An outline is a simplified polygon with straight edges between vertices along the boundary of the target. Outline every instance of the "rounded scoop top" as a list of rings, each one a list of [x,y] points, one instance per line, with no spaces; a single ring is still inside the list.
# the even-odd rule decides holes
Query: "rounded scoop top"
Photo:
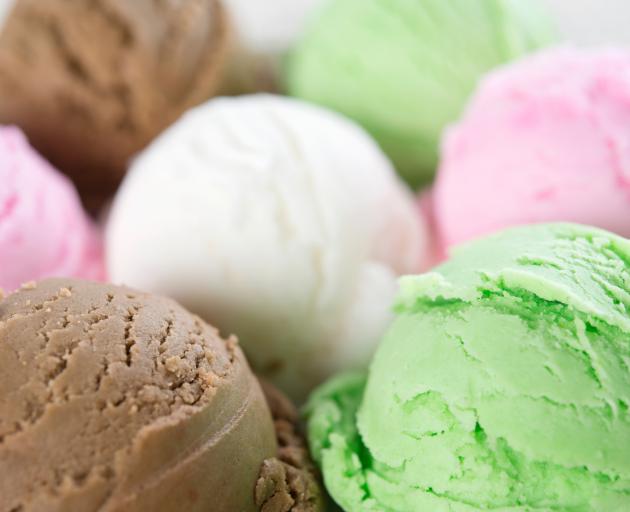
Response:
[[[73,280],[54,279],[27,285],[0,302],[0,474],[0,510],[166,511],[184,509],[190,511],[213,510],[255,510],[254,489],[264,460],[275,456],[276,444],[271,416],[259,386],[234,339],[222,340],[215,330],[171,300],[120,287]]]
[[[112,279],[173,297],[220,329],[237,334],[255,369],[293,397],[302,400],[313,387],[340,369],[366,366],[378,341],[389,323],[397,276],[420,269],[426,245],[424,226],[409,192],[377,146],[359,127],[336,114],[296,100],[269,95],[254,95],[213,100],[191,111],[168,130],[136,160],[115,199],[106,232],[108,270]]]
[[[537,2],[510,0],[388,0],[336,0],[325,4],[302,40],[289,59],[287,67],[287,84],[291,94],[336,110],[357,121],[373,135],[407,181],[414,186],[430,181],[435,169],[440,134],[446,124],[456,119],[480,76],[490,69],[549,43],[554,37],[549,21]]]
[[[483,79],[461,120],[447,130],[442,147],[442,157],[433,194],[433,204],[440,242],[447,250],[457,244],[516,225],[538,222],[576,222],[596,226],[626,237],[630,236],[630,50],[621,48],[583,50],[571,47],[563,47],[539,53],[493,72]]]
[[[227,14],[220,0],[155,1],[151,0],[47,0],[16,0],[4,24],[0,41],[0,94],[9,100],[0,102],[0,122],[19,124],[36,148],[57,167],[71,176],[87,206],[95,210],[114,193],[127,168],[130,158],[189,108],[213,95],[220,84],[229,36]]]
[[[623,511],[630,507],[630,370],[630,320],[630,242],[606,232],[567,223],[514,229],[458,249],[451,260],[427,275],[403,278],[397,307],[398,317],[379,347],[367,380],[360,375],[342,377],[322,388],[309,404],[311,445],[323,466],[326,483],[334,498],[347,510],[443,511],[502,510],[548,510]]]

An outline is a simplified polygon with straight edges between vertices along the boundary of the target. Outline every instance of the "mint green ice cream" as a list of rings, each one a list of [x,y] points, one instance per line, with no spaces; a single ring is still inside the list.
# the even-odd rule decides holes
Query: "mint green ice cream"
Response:
[[[536,0],[329,0],[287,62],[286,75],[289,93],[341,112],[361,123],[378,141],[402,174],[413,186],[427,182],[433,176],[440,134],[445,125],[457,118],[479,77],[488,70],[549,43],[553,38],[551,23]]]
[[[486,510],[513,511],[629,512],[630,503],[630,242],[607,232],[577,225],[554,224],[516,228],[457,249],[451,260],[428,274],[402,278],[396,319],[375,356],[368,377],[360,374],[342,375],[324,385],[311,397],[307,410],[310,443],[332,497],[347,511],[405,511],[450,512]]]

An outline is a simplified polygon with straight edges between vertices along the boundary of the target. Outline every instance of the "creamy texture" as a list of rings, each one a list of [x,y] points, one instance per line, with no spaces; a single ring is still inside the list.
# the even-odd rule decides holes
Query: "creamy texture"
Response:
[[[175,511],[257,511],[254,501],[254,490],[263,461],[277,453],[273,424],[265,399],[234,338],[222,340],[215,330],[170,300],[123,288],[75,280],[49,280],[29,285],[0,301],[0,504],[0,510],[15,511]]]
[[[129,289],[74,280],[53,280],[29,284],[0,302],[0,472],[0,510],[40,511],[74,510],[131,511],[217,510],[226,512],[256,510],[263,512],[318,512],[324,508],[315,469],[299,431],[296,411],[286,398],[268,384],[264,384],[264,398],[234,339],[222,340],[214,330],[170,300],[149,296]]]
[[[0,302],[0,506],[0,510],[28,512],[85,511],[204,511],[321,512],[323,498],[304,442],[297,429],[297,416],[291,404],[273,388],[265,384],[266,401],[234,338],[223,341],[215,330],[171,300],[141,293],[130,289],[75,280],[55,279],[26,285]]]
[[[170,295],[224,331],[237,333],[255,369],[296,398],[303,398],[310,389],[337,370],[365,366],[391,317],[390,311],[398,274],[412,272],[421,266],[424,248],[424,232],[409,191],[399,182],[388,161],[362,130],[335,114],[289,99],[264,95],[215,100],[187,114],[137,159],[114,202],[107,228],[107,263],[112,280]]]
[[[397,308],[398,317],[379,348],[367,380],[361,375],[341,376],[315,393],[308,408],[311,447],[323,468],[326,486],[346,511],[381,511],[566,510],[623,512],[630,507],[630,336],[630,242],[604,231],[566,223],[515,229],[458,249],[450,261],[428,274],[404,278]]]
[[[442,160],[433,196],[434,212],[441,244],[445,250],[461,242],[517,224],[548,221],[573,221],[600,227],[630,237],[630,50],[617,49],[579,50],[569,47],[546,51],[494,72],[484,79],[462,119],[448,130],[442,150]]]
[[[149,0],[45,0],[17,0],[0,35],[0,122],[17,124],[24,130],[36,148],[55,165],[72,177],[87,205],[95,208],[111,195],[120,181],[132,156],[188,108],[212,96],[218,86],[227,40],[227,28],[224,10],[218,0],[195,0],[160,2]]]
[[[479,77],[489,69],[548,43],[553,39],[548,21],[537,2],[528,0],[337,0],[328,2],[290,58],[287,68],[288,90],[294,95],[339,111],[358,121],[373,135],[404,177],[413,185],[430,181],[436,164],[439,137],[445,125],[457,118]]]
[[[78,195],[71,182],[44,160],[31,148],[23,135],[16,127],[0,127],[0,287],[10,292],[26,281],[52,276],[80,277],[91,279],[104,279],[103,251],[100,233],[83,210]]]

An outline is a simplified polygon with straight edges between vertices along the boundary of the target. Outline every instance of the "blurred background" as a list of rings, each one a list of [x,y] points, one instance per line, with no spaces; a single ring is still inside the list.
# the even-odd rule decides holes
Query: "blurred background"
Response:
[[[630,32],[628,28],[630,21],[630,2],[623,0],[544,0],[547,4],[550,11],[556,18],[560,32],[565,38],[576,43],[591,45],[602,45],[618,43],[630,44]]]

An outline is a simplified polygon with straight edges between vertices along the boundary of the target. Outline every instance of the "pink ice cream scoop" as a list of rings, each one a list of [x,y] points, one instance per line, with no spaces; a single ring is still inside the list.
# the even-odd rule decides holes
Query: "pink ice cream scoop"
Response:
[[[558,48],[529,57],[490,74],[481,83],[462,119],[447,131],[442,149],[442,161],[432,198],[436,225],[443,248],[447,250],[455,244],[513,225],[546,221],[572,221],[605,228],[626,237],[630,237],[630,51],[621,49],[589,50]]]
[[[32,149],[24,136],[16,127],[0,127],[0,286],[7,291],[13,290],[24,282],[49,276],[78,277],[98,280],[104,277],[101,239],[99,233],[84,211],[74,187],[69,180],[58,172]]]

